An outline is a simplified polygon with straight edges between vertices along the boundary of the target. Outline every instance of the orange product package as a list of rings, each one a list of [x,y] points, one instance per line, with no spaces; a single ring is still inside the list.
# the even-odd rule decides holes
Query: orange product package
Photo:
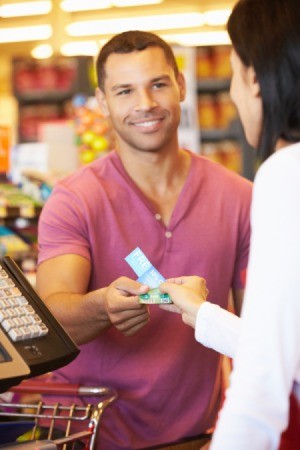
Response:
[[[10,127],[6,126],[1,126],[0,124],[0,173],[6,173],[9,171],[10,167],[10,157],[11,137],[11,132]]]

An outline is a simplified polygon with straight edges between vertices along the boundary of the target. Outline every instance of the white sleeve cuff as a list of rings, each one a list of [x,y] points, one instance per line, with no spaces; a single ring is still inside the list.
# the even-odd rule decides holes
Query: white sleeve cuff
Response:
[[[215,304],[205,301],[201,306],[198,311],[196,319],[195,334],[195,339],[203,345],[229,357],[233,358],[237,347],[240,331],[241,319],[235,315]]]

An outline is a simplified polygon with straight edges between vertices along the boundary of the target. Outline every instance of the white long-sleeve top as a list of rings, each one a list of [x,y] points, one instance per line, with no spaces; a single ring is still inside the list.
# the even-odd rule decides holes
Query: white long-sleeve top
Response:
[[[255,178],[251,218],[252,231],[245,297],[241,320],[212,304],[204,303],[198,312],[195,335],[199,342],[229,356],[234,356],[234,367],[224,406],[220,415],[210,450],[273,450],[278,448],[281,433],[287,427],[289,408],[289,397],[292,390],[299,400],[300,366],[300,143],[275,152],[260,168]]]

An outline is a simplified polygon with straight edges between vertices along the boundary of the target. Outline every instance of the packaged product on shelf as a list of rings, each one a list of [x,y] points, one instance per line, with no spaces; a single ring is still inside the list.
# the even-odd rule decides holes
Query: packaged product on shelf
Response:
[[[92,68],[94,67],[93,58],[89,56],[67,57],[57,55],[51,58],[44,60],[39,60],[27,57],[19,57],[13,58],[12,65],[13,92],[18,104],[19,123],[18,132],[18,143],[38,141],[38,125],[44,121],[69,118],[69,107],[70,101],[77,92],[81,92],[91,96],[95,89]]]
[[[19,187],[9,183],[0,183],[0,217],[1,221],[0,230],[0,257],[9,255],[19,263],[28,258],[32,260],[36,260],[37,250],[37,223],[40,212],[42,208],[42,203],[36,200],[23,192]]]
[[[41,209],[43,204],[38,200],[28,195],[16,186],[12,184],[8,183],[0,183],[0,218],[4,218],[12,216],[19,217],[34,217],[37,211]]]
[[[210,94],[206,94],[198,97],[198,117],[200,129],[204,129],[206,130],[213,129],[217,128],[218,124],[218,114],[217,105],[215,100],[215,96]]]
[[[24,141],[37,141],[39,132],[39,127],[40,123],[44,121],[55,120],[59,119],[63,115],[62,110],[63,105],[53,104],[43,104],[37,104],[22,106],[20,108],[20,125],[19,123],[20,132]]]
[[[217,47],[213,47],[212,58],[213,73],[213,77],[218,78],[230,78],[232,72],[231,68],[230,59],[231,47],[229,46],[215,46]]]
[[[222,145],[223,153],[223,164],[229,169],[234,171],[238,173],[242,173],[242,154],[240,145],[237,141],[225,140],[227,141],[223,141]]]
[[[223,164],[223,154],[220,147],[218,143],[212,143],[208,142],[210,143],[203,143],[201,146],[201,154],[207,158],[218,163]]]
[[[242,158],[241,149],[239,143],[234,141],[226,140],[216,143],[203,143],[201,147],[202,154],[206,157],[212,160],[225,166],[225,167],[238,173],[242,173]]]
[[[25,169],[21,176],[21,188],[23,193],[30,196],[36,201],[43,204],[49,197],[52,191],[54,185],[57,180],[55,178],[51,173],[44,173],[32,170]]]
[[[31,250],[30,245],[26,243],[23,239],[7,227],[0,224],[0,256],[2,257],[8,255],[15,259],[19,259],[20,258]]]
[[[212,51],[211,47],[198,47],[197,49],[196,64],[196,75],[198,79],[209,78],[213,77],[213,68]]]
[[[9,171],[10,165],[10,157],[11,137],[11,130],[8,126],[4,126],[0,125],[0,173],[6,173]]]
[[[231,99],[230,96],[229,92],[221,92],[217,94],[216,95],[216,101],[218,112],[218,118],[217,123],[218,121],[217,127],[223,129],[227,129],[230,125],[233,120],[237,119],[237,112],[236,108]]]
[[[38,93],[56,94],[71,91],[76,78],[77,70],[77,62],[75,58],[56,57],[48,60],[37,60],[29,58],[15,58],[13,70],[14,84],[15,93],[18,95],[34,95]]]

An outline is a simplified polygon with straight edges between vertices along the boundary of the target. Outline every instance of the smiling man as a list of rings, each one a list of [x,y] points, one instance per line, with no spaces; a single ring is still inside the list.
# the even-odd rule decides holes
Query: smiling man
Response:
[[[163,448],[170,442],[185,441],[188,449],[199,448],[201,443],[200,435],[213,427],[222,401],[221,356],[197,344],[190,329],[183,324],[180,317],[171,315],[157,307],[140,304],[137,294],[145,292],[124,259],[135,247],[140,247],[152,263],[166,278],[187,275],[199,275],[206,279],[211,301],[226,309],[231,290],[238,313],[241,307],[243,292],[242,274],[247,266],[250,229],[249,214],[252,187],[250,182],[218,165],[179,146],[177,132],[180,120],[180,103],[185,97],[185,81],[178,69],[171,47],[155,34],[139,31],[130,31],[114,36],[101,50],[97,61],[98,83],[96,94],[100,106],[113,125],[116,141],[115,151],[83,168],[58,183],[43,209],[39,224],[39,258],[37,285],[39,293],[80,347],[82,351],[75,361],[53,374],[54,379],[89,385],[108,385],[117,389],[119,397],[107,410],[102,420],[98,450],[113,450]]]

